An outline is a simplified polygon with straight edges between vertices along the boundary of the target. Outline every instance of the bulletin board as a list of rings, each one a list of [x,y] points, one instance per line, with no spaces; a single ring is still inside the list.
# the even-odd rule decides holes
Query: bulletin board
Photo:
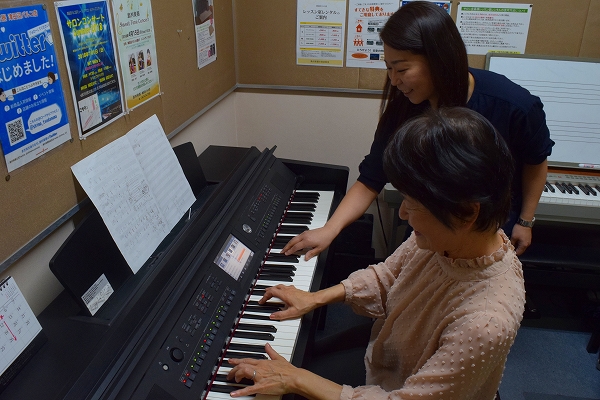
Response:
[[[83,140],[79,139],[73,102],[67,78],[60,80],[65,97],[71,132],[71,140],[33,161],[9,173],[4,160],[0,158],[0,263],[6,264],[34,238],[61,219],[85,200],[86,195],[80,188],[70,169],[73,164],[121,136],[156,113],[167,135],[183,127],[203,110],[236,86],[234,50],[233,1],[214,1],[214,22],[216,34],[217,60],[198,70],[194,19],[192,0],[155,0],[151,2],[156,42],[156,61],[158,65],[161,94],[134,109],[106,127]],[[2,1],[1,9],[36,4],[45,4],[47,11],[59,66],[59,76],[68,77],[54,5],[53,1]]]
[[[385,80],[385,70],[361,68],[305,66],[296,66],[296,1],[270,0],[214,0],[214,20],[216,31],[217,60],[202,69],[197,69],[195,31],[192,0],[152,0],[161,94],[84,140],[79,140],[73,103],[67,79],[61,80],[71,127],[71,140],[36,160],[9,173],[2,159],[0,165],[0,265],[5,266],[34,239],[71,213],[86,197],[71,172],[70,166],[121,136],[152,115],[157,115],[168,136],[178,132],[208,107],[235,88],[244,87],[302,88],[308,90],[356,91],[371,96],[382,88]],[[600,58],[600,0],[534,0],[530,2],[518,1],[504,1],[516,3],[533,3],[533,8],[525,54],[593,58]],[[4,8],[35,4],[46,4],[52,33],[59,40],[59,31],[53,1],[7,0],[0,7]],[[56,45],[60,76],[67,76],[62,46]],[[485,56],[469,56],[470,66],[484,68]],[[452,2],[452,16],[455,20],[458,2]]]
[[[295,59],[296,21],[296,1],[267,0],[235,1],[237,51],[238,85],[263,85],[378,90],[382,89],[385,79],[385,71],[365,68],[341,68],[314,66],[298,66]],[[595,58],[600,56],[600,0],[549,0],[515,1],[496,1],[497,2],[533,4],[533,8],[526,49],[526,54]],[[481,55],[468,56],[471,67],[483,68],[485,64],[485,56]],[[453,1],[451,15],[455,21],[459,2]]]

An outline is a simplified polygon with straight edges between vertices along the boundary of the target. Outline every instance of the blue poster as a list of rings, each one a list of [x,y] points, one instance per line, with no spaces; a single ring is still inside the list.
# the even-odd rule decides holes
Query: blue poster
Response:
[[[97,131],[115,120],[123,114],[123,105],[116,54],[112,32],[108,1],[61,1],[55,3],[71,84],[78,123],[80,137],[85,137]]]
[[[41,4],[0,10],[0,139],[8,171],[11,172],[71,139],[64,98],[61,86],[56,55],[46,11]]]

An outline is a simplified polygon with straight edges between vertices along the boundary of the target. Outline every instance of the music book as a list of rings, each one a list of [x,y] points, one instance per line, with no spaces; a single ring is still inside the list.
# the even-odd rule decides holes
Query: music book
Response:
[[[46,340],[40,324],[25,299],[13,278],[9,276],[0,283],[0,393],[39,349]]]

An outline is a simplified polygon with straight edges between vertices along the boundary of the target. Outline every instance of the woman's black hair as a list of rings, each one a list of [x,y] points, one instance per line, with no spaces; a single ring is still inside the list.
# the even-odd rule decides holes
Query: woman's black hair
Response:
[[[511,196],[511,185],[514,168],[511,154],[504,140],[489,121],[478,113],[463,107],[452,107],[436,110],[429,109],[425,113],[406,122],[391,139],[384,153],[384,169],[393,186],[401,193],[417,200],[422,204],[441,222],[449,228],[454,229],[453,220],[467,220],[473,216],[475,203],[479,203],[479,213],[474,225],[476,230],[483,231],[503,226],[509,215]]]
[[[438,107],[449,106],[466,106],[468,91],[468,61],[466,49],[455,23],[445,10],[433,3],[424,1],[415,1],[404,5],[389,18],[380,34],[381,38],[385,45],[397,50],[405,51],[424,56],[428,62],[432,80],[438,96]],[[417,114],[422,107],[412,104],[392,83],[388,75],[384,87],[380,112],[382,116],[387,111],[397,120],[397,128],[409,118]]]

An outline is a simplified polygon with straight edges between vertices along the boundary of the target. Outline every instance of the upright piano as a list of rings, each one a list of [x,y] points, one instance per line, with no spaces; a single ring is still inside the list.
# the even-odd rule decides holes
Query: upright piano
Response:
[[[67,289],[38,317],[48,340],[0,395],[0,400],[62,399],[66,400],[99,399],[172,400],[230,398],[231,384],[224,379],[228,369],[227,358],[242,357],[265,358],[264,345],[270,342],[274,349],[296,365],[303,365],[318,318],[313,312],[300,320],[284,322],[270,321],[267,316],[282,305],[275,302],[260,306],[257,302],[266,288],[283,282],[309,291],[325,286],[324,275],[333,255],[326,251],[307,262],[301,256],[283,256],[279,251],[287,240],[302,231],[324,225],[345,193],[348,176],[347,167],[279,159],[269,150],[211,146],[198,157],[207,180],[218,182],[194,190],[197,201],[136,275],[126,271],[126,264],[107,238],[108,233],[97,212],[93,211],[74,231],[52,260],[54,269],[78,267],[73,270],[100,269],[119,284],[115,292],[96,314],[90,315],[80,305],[75,294],[77,284],[62,276]]]

